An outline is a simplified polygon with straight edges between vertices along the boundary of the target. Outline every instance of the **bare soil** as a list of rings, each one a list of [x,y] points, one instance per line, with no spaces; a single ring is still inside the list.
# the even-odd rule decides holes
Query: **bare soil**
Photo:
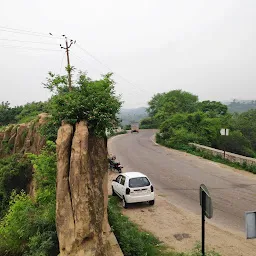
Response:
[[[123,214],[127,216],[141,228],[152,233],[172,249],[179,252],[190,251],[201,238],[201,216],[175,206],[168,201],[165,195],[157,191],[156,192],[156,202],[154,206],[150,206],[146,204],[136,204],[132,205],[127,209],[123,209]],[[213,224],[206,220],[206,239],[207,249],[214,249],[223,256],[250,256],[256,255],[256,240],[246,240],[244,232],[235,232]],[[111,172],[109,174],[109,193],[111,193],[111,182],[118,174]]]

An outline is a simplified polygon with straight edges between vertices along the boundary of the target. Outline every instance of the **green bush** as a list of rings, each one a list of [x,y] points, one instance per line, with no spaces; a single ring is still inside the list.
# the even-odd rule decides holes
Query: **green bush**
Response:
[[[40,134],[46,138],[46,140],[52,141],[55,142],[57,138],[57,135],[59,127],[59,122],[55,120],[51,117],[48,117],[47,120],[47,122],[41,126],[39,130]]]
[[[0,222],[0,237],[4,239],[0,239],[0,255],[26,255],[55,256],[59,253],[57,235],[55,222],[56,192],[56,161],[55,144],[52,142],[47,142],[46,147],[42,150],[40,155],[27,154],[33,164],[35,171],[34,177],[35,176],[37,187],[36,196],[32,199],[22,191],[20,194],[13,193],[10,203],[9,209],[7,213]]]
[[[0,205],[0,218],[4,214],[8,207],[10,197],[13,190],[14,190],[18,193],[23,190],[26,190],[28,185],[31,180],[32,176],[32,166],[29,160],[25,157],[18,154],[16,154],[5,158],[0,159],[0,200],[1,204]]]
[[[24,193],[26,192],[21,192],[21,194],[17,194],[13,193],[12,195],[12,199],[10,202],[10,207],[7,213],[0,223],[0,238],[1,236],[0,245],[0,255],[21,255],[25,251],[27,246],[27,242],[32,234],[36,232],[36,226],[33,225],[33,220],[35,217],[35,207],[31,199]]]
[[[166,249],[158,239],[151,234],[147,232],[140,231],[138,227],[133,223],[129,221],[128,217],[121,214],[121,209],[118,203],[118,199],[114,197],[109,198],[108,210],[109,222],[114,233],[125,256],[140,256],[145,255],[149,256],[164,255],[179,255],[177,254],[166,254]]]
[[[23,106],[21,111],[16,117],[17,122],[20,123],[26,123],[31,121],[37,118],[38,114],[42,113],[43,112],[47,112],[47,102],[30,102],[32,103],[28,103]]]
[[[120,122],[116,116],[121,106],[121,102],[118,96],[115,95],[114,86],[114,82],[111,77],[112,74],[107,74],[100,80],[93,81],[85,75],[87,74],[80,72],[78,79],[74,84],[70,92],[66,83],[67,80],[65,76],[57,76],[49,72],[50,77],[45,85],[45,87],[51,90],[55,95],[49,100],[49,109],[54,121],[59,125],[63,120],[69,123],[74,124],[82,120],[87,121],[88,127],[90,132],[98,136],[105,136],[106,129],[110,131]]]
[[[151,256],[201,256],[200,246],[198,244],[192,252],[182,253],[174,252],[169,249],[161,242],[154,236],[151,233],[143,231],[135,224],[128,219],[128,217],[124,216],[121,212],[121,208],[119,204],[119,198],[111,196],[109,199],[108,208],[108,213],[109,221],[111,228],[114,233],[123,252],[125,256],[140,256],[144,255]],[[211,252],[207,252],[206,256],[221,256],[214,251],[209,251]]]
[[[124,129],[126,130],[130,130],[131,129],[131,125],[125,125]]]
[[[152,117],[148,117],[143,119],[140,121],[140,129],[157,129],[158,127],[157,123],[155,121]]]

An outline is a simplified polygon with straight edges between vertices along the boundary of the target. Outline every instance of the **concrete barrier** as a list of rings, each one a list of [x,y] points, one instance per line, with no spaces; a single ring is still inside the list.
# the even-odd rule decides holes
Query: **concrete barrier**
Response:
[[[247,157],[240,155],[228,152],[225,152],[225,159],[226,159],[232,162],[236,162],[241,164],[245,163],[248,165],[256,165],[256,159],[254,158]],[[223,158],[224,158],[224,151],[222,150],[220,150],[209,147],[194,143],[189,143],[189,145],[195,147],[197,150],[207,152],[215,156],[219,156]]]

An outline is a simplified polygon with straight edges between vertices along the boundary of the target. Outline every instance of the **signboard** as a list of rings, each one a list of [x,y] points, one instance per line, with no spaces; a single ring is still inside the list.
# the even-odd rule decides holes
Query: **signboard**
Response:
[[[205,208],[204,211],[206,217],[210,219],[213,217],[213,211],[212,202],[209,192],[207,188],[204,184],[200,185],[200,204],[202,208],[202,201],[204,197],[205,202],[204,207]],[[204,192],[204,196],[203,194]]]
[[[205,216],[210,219],[213,215],[213,211],[212,202],[209,192],[207,188],[204,184],[201,184],[200,187],[199,191],[200,193],[200,203],[202,210],[202,256],[205,256]]]
[[[220,130],[220,134],[224,136],[228,136],[229,134],[229,129],[224,129],[224,128]]]
[[[252,239],[256,238],[256,211],[254,212],[246,212],[245,215],[246,231],[246,238],[248,239]]]

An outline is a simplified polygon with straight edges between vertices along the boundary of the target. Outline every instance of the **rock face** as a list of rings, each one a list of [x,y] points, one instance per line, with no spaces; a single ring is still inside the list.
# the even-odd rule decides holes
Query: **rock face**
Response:
[[[86,122],[82,121],[76,124],[75,129],[70,124],[63,124],[58,131],[57,146],[57,169],[56,221],[60,250],[60,256],[111,256],[122,255],[120,249],[114,252],[113,248],[116,250],[116,243],[110,243],[114,240],[108,223],[107,212],[108,193],[107,188],[108,177],[107,150],[107,144],[104,139],[95,137],[89,134]]]
[[[26,124],[10,125],[4,132],[0,132],[0,157],[1,157],[15,153],[25,153],[29,152],[31,153],[38,154],[43,146],[45,145],[45,139],[40,135],[39,130],[40,126],[46,122],[48,116],[46,113],[38,114],[38,120]]]

